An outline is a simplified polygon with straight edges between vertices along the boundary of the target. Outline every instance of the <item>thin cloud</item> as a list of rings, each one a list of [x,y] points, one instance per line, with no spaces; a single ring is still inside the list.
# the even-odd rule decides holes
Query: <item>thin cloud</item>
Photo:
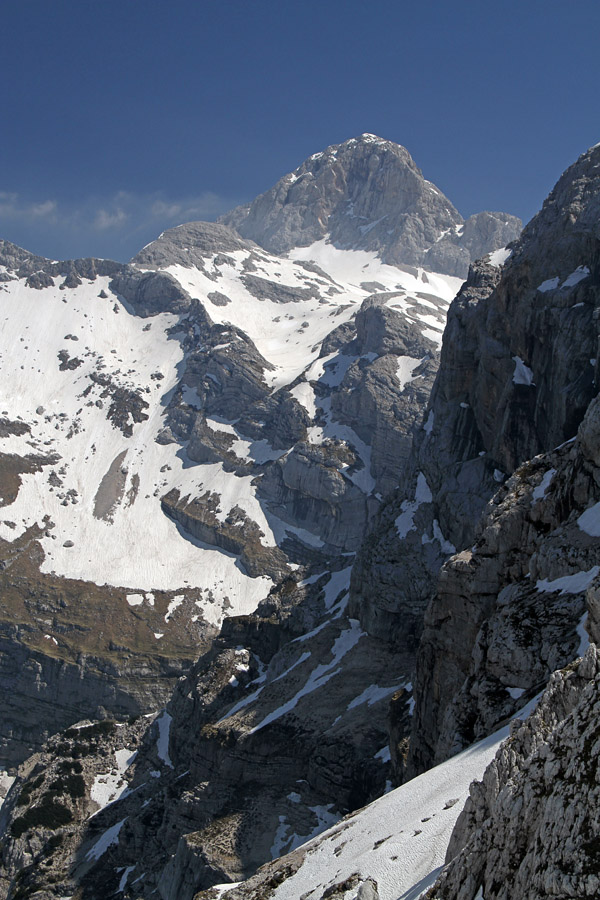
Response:
[[[57,211],[57,202],[52,200],[47,200],[40,202],[26,202],[22,201],[17,193],[0,191],[0,221],[5,220],[19,220],[23,221],[45,219],[54,219]]]
[[[125,224],[129,218],[128,214],[123,210],[119,208],[114,211],[108,211],[104,209],[100,209],[96,215],[93,224],[94,227],[102,231],[112,229],[119,228]]]
[[[242,201],[237,198],[228,198],[209,192],[173,198],[161,190],[144,194],[121,190],[109,196],[89,196],[76,203],[49,198],[26,198],[14,192],[0,191],[0,236],[52,257],[84,255],[109,255],[117,259],[125,259],[134,254],[143,245],[169,227],[196,220],[212,221]]]

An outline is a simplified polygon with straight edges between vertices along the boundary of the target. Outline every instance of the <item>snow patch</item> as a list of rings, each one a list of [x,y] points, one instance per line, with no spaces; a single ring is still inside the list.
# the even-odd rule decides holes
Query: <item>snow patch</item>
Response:
[[[86,854],[86,859],[96,861],[103,855],[110,846],[119,842],[119,834],[122,827],[127,819],[127,817],[105,831],[92,847]]]
[[[493,266],[497,268],[503,266],[512,255],[512,251],[505,247],[505,248],[498,249],[488,254],[488,262]]]
[[[522,696],[524,692],[524,688],[512,687],[507,687],[504,689],[508,692],[512,699],[518,699]]]
[[[518,385],[535,386],[533,380],[533,371],[525,364],[521,358],[517,356],[513,356],[512,358],[515,363],[515,367],[512,379],[513,383]]]
[[[406,500],[402,502],[401,507],[402,513],[396,518],[395,523],[397,533],[400,539],[404,539],[409,532],[416,529],[414,522],[414,516],[419,507],[424,503],[428,503],[432,501],[432,495],[424,475],[421,471],[418,476],[415,492],[415,499],[411,501]]]
[[[170,768],[174,768],[169,755],[169,738],[172,719],[171,715],[165,710],[162,714],[156,721],[159,732],[157,740],[157,752],[160,759]]]
[[[565,280],[561,285],[561,289],[572,287],[590,275],[590,269],[586,266],[578,266]]]
[[[576,657],[580,657],[585,654],[590,644],[590,639],[586,627],[586,623],[588,619],[588,612],[586,612],[580,620],[576,628],[576,632],[580,640],[578,648],[576,652]]]
[[[423,534],[421,540],[423,544],[433,543],[436,539],[440,545],[440,549],[444,554],[453,555],[456,553],[456,547],[449,541],[445,537],[442,532],[437,519],[433,519],[433,535],[430,539],[426,534]]]
[[[541,592],[554,592],[558,591],[562,594],[566,593],[573,594],[581,593],[585,591],[600,572],[600,566],[594,566],[590,570],[578,572],[574,574],[561,577],[553,580],[541,579],[536,582],[536,589]]]
[[[307,681],[301,689],[287,702],[267,715],[259,724],[250,729],[249,734],[254,733],[275,721],[296,707],[299,701],[304,697],[320,688],[339,672],[338,665],[346,654],[351,651],[365,634],[361,629],[358,620],[350,619],[350,628],[340,634],[332,648],[332,658],[330,662],[318,665],[311,673]]]
[[[289,391],[290,393],[304,408],[312,420],[316,415],[316,406],[314,390],[308,382],[301,382]]]
[[[391,754],[389,745],[386,745],[379,751],[375,754],[374,758],[379,760],[383,763],[387,763],[391,761]]]
[[[539,500],[544,498],[553,478],[556,473],[556,469],[550,468],[544,475],[539,485],[534,490],[532,494],[532,505]]]
[[[398,683],[400,684],[384,687],[380,687],[376,685],[372,685],[368,687],[348,704],[347,709],[349,711],[365,703],[369,706],[371,706],[390,695],[402,687],[404,683]]]
[[[293,900],[312,893],[319,896],[334,882],[342,882],[356,871],[364,881],[369,877],[377,881],[380,900],[414,900],[434,882],[441,869],[452,830],[468,796],[471,781],[480,779],[501,743],[510,734],[507,726],[447,761],[385,795],[361,810],[347,817],[305,847],[304,859],[298,870],[273,891],[273,900]],[[535,706],[535,700],[518,714],[524,718]]]
[[[184,595],[177,595],[169,602],[167,610],[163,620],[167,623],[172,616],[176,609],[180,607],[184,601],[185,598]]]
[[[129,875],[135,870],[136,866],[130,866],[126,867],[122,875],[117,889],[117,893],[121,893],[124,891]]]
[[[409,356],[400,356],[398,359],[396,376],[400,384],[400,391],[404,390],[407,384],[411,383],[417,376],[413,376],[413,371],[420,365],[423,360],[421,359],[416,359]]]
[[[560,280],[558,276],[554,277],[543,282],[537,287],[537,291],[544,293],[549,291],[554,290],[558,287]]]
[[[593,537],[600,537],[600,501],[587,509],[577,520],[578,527],[585,533]]]

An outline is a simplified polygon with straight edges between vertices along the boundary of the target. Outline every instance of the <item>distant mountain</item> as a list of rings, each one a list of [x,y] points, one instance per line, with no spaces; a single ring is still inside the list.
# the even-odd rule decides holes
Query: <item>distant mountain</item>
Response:
[[[225,880],[240,880],[391,788],[411,729],[414,667],[426,596],[398,615],[395,597],[407,579],[392,551],[378,572],[380,591],[349,592],[356,554],[377,565],[381,559],[379,512],[396,506],[405,530],[419,527],[417,552],[435,568],[449,551],[447,522],[439,518],[422,527],[418,503],[433,496],[424,477],[414,501],[397,495],[436,378],[447,310],[475,253],[487,254],[474,273],[502,266],[519,221],[500,213],[464,220],[436,188],[424,180],[405,149],[367,134],[313,157],[247,210],[234,211],[225,223],[187,223],[163,233],[125,265],[103,260],[47,261],[4,241],[0,246],[0,372],[4,386],[0,423],[0,690],[5,698],[0,721],[0,760],[12,774],[0,777],[0,790],[19,775],[1,811],[0,899],[42,892],[45,900],[75,895],[90,900],[106,895],[191,900],[197,890]],[[75,729],[81,719],[110,720]],[[456,810],[444,816],[446,837]]]
[[[424,177],[404,147],[370,134],[364,134],[315,154],[250,204],[237,208],[219,220],[273,253],[285,253],[325,240],[340,249],[375,251],[382,261],[391,265],[422,266],[428,270],[465,278],[470,262],[508,244],[519,235],[523,223],[514,216],[500,212],[483,212],[464,219],[439,189]]]

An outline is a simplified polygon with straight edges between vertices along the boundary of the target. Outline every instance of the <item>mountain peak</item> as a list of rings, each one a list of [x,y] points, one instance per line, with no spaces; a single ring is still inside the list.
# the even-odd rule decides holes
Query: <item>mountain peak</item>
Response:
[[[429,270],[465,277],[470,263],[475,257],[504,246],[518,236],[522,223],[515,217],[500,213],[486,214],[485,224],[474,216],[467,223],[453,205],[435,185],[425,179],[406,148],[369,132],[313,154],[250,204],[236,209],[219,220],[271,252],[284,254],[298,247],[305,247],[324,239],[339,248],[375,252],[384,262],[394,265],[422,266]]]

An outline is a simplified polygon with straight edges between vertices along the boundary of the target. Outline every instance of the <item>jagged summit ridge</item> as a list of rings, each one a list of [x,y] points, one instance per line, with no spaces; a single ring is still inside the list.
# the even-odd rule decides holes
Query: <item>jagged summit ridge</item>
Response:
[[[424,177],[405,147],[371,134],[363,134],[314,154],[248,205],[238,207],[219,221],[274,253],[284,253],[326,239],[339,248],[374,251],[388,264],[422,266],[430,270],[465,277],[471,261],[514,240],[520,232],[521,220],[505,213],[479,213],[465,220],[439,189]]]

